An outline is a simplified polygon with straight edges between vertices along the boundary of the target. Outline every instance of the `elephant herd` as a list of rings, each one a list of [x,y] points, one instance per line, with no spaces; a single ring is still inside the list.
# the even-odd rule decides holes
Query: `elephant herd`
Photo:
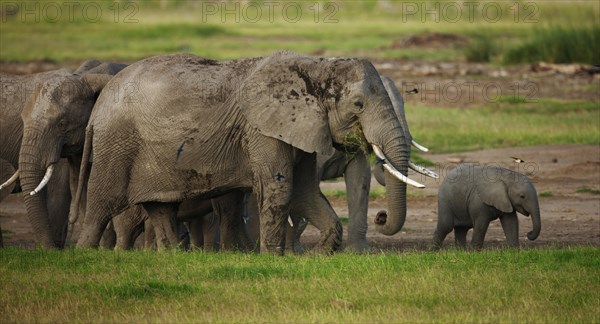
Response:
[[[298,239],[308,221],[321,232],[317,250],[329,253],[342,248],[342,225],[337,215],[319,188],[319,181],[343,176],[347,186],[349,215],[347,249],[360,252],[372,249],[366,241],[368,196],[371,176],[368,154],[374,152],[377,157],[374,171],[377,180],[386,186],[388,210],[379,212],[374,225],[381,234],[392,235],[401,230],[406,218],[406,185],[424,186],[407,177],[409,168],[434,178],[438,175],[410,161],[411,145],[427,151],[412,139],[405,116],[403,98],[391,80],[379,74],[370,62],[364,59],[309,57],[285,51],[270,56],[218,62],[188,54],[163,55],[148,58],[129,65],[86,60],[75,72],[66,69],[24,76],[0,74],[2,85],[0,148],[0,199],[15,189],[17,177],[37,244],[47,248],[63,248],[74,223],[81,224],[77,247],[113,246],[129,249],[142,232],[146,247],[163,248],[179,245],[183,227],[190,245],[207,249],[243,249],[282,254],[286,246],[296,252],[304,250]],[[501,169],[495,182],[460,180],[463,173],[477,176],[473,168],[461,165],[453,178],[447,177],[439,191],[439,224],[433,239],[437,247],[453,228],[461,246],[468,228],[474,228],[473,245],[480,248],[489,220],[500,218],[510,245],[518,245],[518,224],[515,213],[531,214],[535,229],[527,236],[534,240],[540,232],[539,208],[534,187],[525,176]]]

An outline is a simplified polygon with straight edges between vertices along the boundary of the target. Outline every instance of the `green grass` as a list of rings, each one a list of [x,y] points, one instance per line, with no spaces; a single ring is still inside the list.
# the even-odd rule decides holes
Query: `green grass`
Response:
[[[346,199],[347,197],[347,193],[345,189],[326,189],[328,190],[323,190],[322,192],[327,198],[331,198]]]
[[[452,152],[494,148],[555,144],[569,144],[573,143],[599,145],[600,141],[600,105],[594,101],[589,101],[545,99],[539,99],[534,102],[498,102],[489,103],[480,108],[447,108],[412,105],[406,107],[408,121],[411,126],[411,133],[420,143],[424,143],[434,152]]]
[[[468,62],[490,62],[497,51],[496,46],[494,42],[490,37],[486,36],[476,36],[465,50],[465,57]]]
[[[579,188],[575,191],[578,193],[589,193],[593,195],[600,195],[600,190],[598,189],[589,188],[585,187],[581,187],[583,188]]]
[[[569,322],[591,323],[600,321],[598,292],[600,288],[600,249],[591,247],[520,251],[503,250],[472,253],[450,250],[439,253],[406,252],[401,254],[389,253],[370,255],[337,254],[333,256],[285,256],[191,253],[170,251],[162,253],[82,250],[52,251],[8,249],[0,250],[0,313],[4,322],[306,322],[541,322],[546,323]]]
[[[598,64],[600,60],[598,56],[600,52],[600,25],[596,24],[584,27],[578,26],[553,25],[543,28],[536,28],[528,40],[524,43],[508,51],[504,57],[504,62],[509,63],[529,63],[541,61],[556,63],[567,63],[576,62],[592,64]]]
[[[373,1],[336,1],[337,7],[325,8],[322,1],[319,14],[315,14],[315,2],[291,2],[302,5],[302,15],[298,22],[290,23],[283,14],[284,2],[279,2],[272,15],[268,13],[268,7],[262,5],[262,18],[255,22],[244,18],[252,15],[245,11],[248,5],[223,18],[220,12],[208,15],[207,8],[197,1],[96,2],[102,6],[102,15],[98,21],[87,20],[82,14],[83,5],[76,8],[72,20],[63,4],[63,16],[55,22],[47,22],[43,9],[47,3],[62,4],[48,0],[38,1],[41,14],[37,23],[30,14],[24,18],[19,14],[2,18],[0,60],[19,61],[39,60],[68,61],[81,61],[92,57],[104,60],[134,61],[152,55],[177,52],[190,52],[198,55],[221,59],[266,55],[278,50],[287,49],[309,54],[320,53],[330,56],[355,56],[373,58],[413,58],[433,60],[464,60],[471,56],[462,48],[400,48],[392,46],[394,42],[406,36],[420,33],[439,32],[464,35],[477,41],[472,44],[474,55],[489,59],[490,54],[501,55],[515,45],[517,56],[530,55],[529,51],[518,52],[518,47],[536,46],[538,39],[533,39],[541,25],[571,26],[577,30],[598,22],[599,3],[592,1],[580,2],[574,5],[568,1],[536,1],[532,7],[530,2],[518,2],[520,10],[516,14],[513,7],[515,2],[498,2],[503,13],[498,22],[490,23],[478,8],[472,18],[466,7],[459,21],[453,21],[444,15],[437,23],[431,16],[422,16],[422,10],[448,4],[444,1],[416,1],[416,12],[410,14],[405,6],[409,2],[391,1],[391,8],[382,8]],[[552,31],[549,36],[561,34],[561,39],[569,40],[560,33]],[[126,9],[127,4],[132,4],[139,10]],[[296,16],[294,10],[288,10],[288,16]],[[119,6],[120,12],[115,16],[115,4]],[[498,50],[497,54],[490,52],[495,45]],[[564,45],[557,45],[559,49],[569,49]],[[499,43],[512,45],[498,48]],[[232,9],[235,4],[230,3],[228,9]],[[450,16],[452,10],[445,12]]]
[[[553,192],[549,191],[545,191],[543,192],[542,192],[538,195],[541,197],[551,197],[553,196]]]

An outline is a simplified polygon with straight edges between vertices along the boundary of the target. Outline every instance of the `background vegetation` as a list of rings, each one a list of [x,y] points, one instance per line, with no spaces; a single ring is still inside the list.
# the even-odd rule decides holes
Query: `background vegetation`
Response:
[[[276,50],[287,49],[310,54],[361,56],[374,59],[389,58],[414,58],[436,60],[472,60],[505,63],[545,61],[597,63],[600,5],[595,1],[491,1],[468,5],[463,2],[442,1],[278,1],[270,6],[261,1],[95,1],[93,6],[80,3],[72,8],[51,0],[30,2],[18,11],[12,10],[15,2],[2,1],[2,48],[0,60],[17,61],[41,60],[66,61],[79,61],[90,58],[134,61],[152,55],[176,52],[187,52],[219,59],[226,59],[269,54]],[[467,42],[456,47],[420,49],[394,45],[407,36],[427,32],[458,34],[467,38]]]

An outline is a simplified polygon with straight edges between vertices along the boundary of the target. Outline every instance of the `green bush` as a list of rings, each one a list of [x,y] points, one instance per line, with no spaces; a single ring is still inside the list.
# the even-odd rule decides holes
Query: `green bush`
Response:
[[[580,63],[597,64],[600,62],[598,54],[600,51],[600,26],[597,25],[584,27],[577,27],[556,25],[544,28],[536,28],[532,36],[527,42],[507,51],[504,57],[504,63],[510,64],[519,63],[531,63],[540,61],[544,61],[554,63]]]
[[[468,62],[490,62],[497,47],[496,46],[489,36],[478,36],[473,40],[472,40],[468,46],[465,51],[465,55]]]

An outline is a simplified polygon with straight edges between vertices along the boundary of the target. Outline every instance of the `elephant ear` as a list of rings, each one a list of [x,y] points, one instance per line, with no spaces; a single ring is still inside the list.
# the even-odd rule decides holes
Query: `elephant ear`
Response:
[[[100,65],[102,63],[101,62],[95,59],[91,59],[83,62],[74,73],[75,74],[81,74],[94,68]]]
[[[490,179],[485,179],[485,176],[483,176],[484,180],[481,180],[476,183],[476,192],[485,204],[489,206],[493,207],[505,213],[513,213],[513,208],[508,195],[508,189],[503,181],[496,179],[494,182]]]
[[[279,53],[261,60],[250,73],[239,89],[238,103],[247,121],[262,134],[285,142],[306,152],[330,155],[334,153],[333,143],[329,127],[327,113],[319,99],[315,93],[314,78],[309,71],[319,69],[316,59],[283,53]]]
[[[90,87],[95,94],[99,94],[108,82],[112,79],[113,75],[99,74],[86,74],[80,79]]]

